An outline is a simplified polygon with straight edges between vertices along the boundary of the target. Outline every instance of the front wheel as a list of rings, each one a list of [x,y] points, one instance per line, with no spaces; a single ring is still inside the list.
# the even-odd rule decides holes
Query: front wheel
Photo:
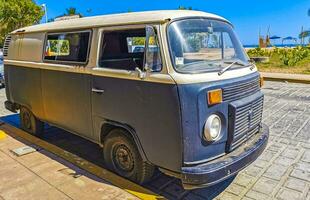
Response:
[[[110,133],[106,138],[104,144],[103,151],[105,163],[109,169],[124,177],[129,179],[140,184],[142,184],[150,180],[153,175],[155,167],[152,165],[144,161],[143,160],[132,138],[128,134],[125,130],[121,129],[113,129]]]
[[[42,135],[44,130],[44,123],[35,117],[31,111],[24,107],[21,107],[20,110],[20,125],[22,129],[29,133],[33,135],[38,136]]]

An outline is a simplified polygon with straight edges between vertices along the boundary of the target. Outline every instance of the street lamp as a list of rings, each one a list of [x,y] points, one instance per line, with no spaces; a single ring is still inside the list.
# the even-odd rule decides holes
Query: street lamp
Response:
[[[45,23],[49,22],[48,21],[47,13],[47,9],[46,4],[42,4],[41,6],[44,10],[45,14]]]

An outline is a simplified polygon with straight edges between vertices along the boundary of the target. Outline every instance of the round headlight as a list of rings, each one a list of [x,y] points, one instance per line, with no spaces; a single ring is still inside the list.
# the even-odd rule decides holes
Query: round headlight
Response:
[[[210,115],[212,116],[209,116],[205,124],[204,129],[204,136],[207,141],[214,141],[218,139],[220,135],[221,129],[221,120],[219,116],[214,114]]]

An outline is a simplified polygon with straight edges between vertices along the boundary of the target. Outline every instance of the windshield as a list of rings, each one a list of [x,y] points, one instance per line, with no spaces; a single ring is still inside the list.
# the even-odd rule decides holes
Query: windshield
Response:
[[[249,65],[249,60],[242,46],[233,30],[232,26],[227,23],[221,21],[199,18],[201,19],[186,19],[173,22],[168,29],[168,33],[171,55],[173,65],[177,71],[187,73],[198,73],[212,71],[219,71],[233,63],[233,66],[228,68],[244,66]]]

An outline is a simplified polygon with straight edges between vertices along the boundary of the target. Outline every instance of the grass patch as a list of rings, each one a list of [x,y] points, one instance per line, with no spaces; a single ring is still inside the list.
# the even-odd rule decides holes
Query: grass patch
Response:
[[[292,73],[293,74],[310,74],[310,47],[298,47],[291,49],[281,49],[277,48],[271,49],[258,49],[260,48],[249,50],[248,53],[250,57],[265,56],[269,57],[269,62],[263,63],[256,63],[257,68],[258,66],[259,71],[266,72]]]
[[[302,74],[310,74],[310,57],[308,57],[298,62],[297,62],[295,66],[290,66],[283,64],[278,55],[273,55],[270,57],[270,61],[266,63],[256,63],[257,68],[258,66],[259,71],[266,72],[274,72],[283,73]]]

